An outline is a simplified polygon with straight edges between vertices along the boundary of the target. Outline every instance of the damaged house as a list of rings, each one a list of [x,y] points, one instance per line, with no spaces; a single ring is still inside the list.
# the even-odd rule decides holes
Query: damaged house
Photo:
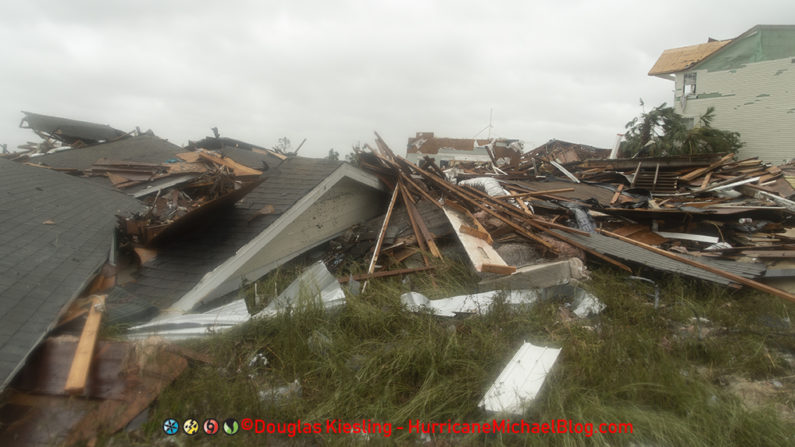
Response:
[[[443,167],[449,164],[460,162],[497,162],[497,160],[506,159],[510,163],[516,163],[521,155],[522,145],[519,140],[510,139],[468,139],[436,137],[433,132],[417,132],[415,137],[408,139],[406,155],[407,160],[415,162],[426,156],[434,160]]]
[[[83,177],[88,181],[116,187],[154,207],[194,206],[189,213],[165,226],[153,223],[151,213],[125,223],[141,265],[109,292],[107,317],[110,322],[142,321],[161,312],[184,313],[212,300],[237,291],[244,284],[255,280],[295,257],[341,234],[353,225],[374,217],[380,210],[382,187],[377,178],[344,162],[298,157],[290,157],[229,138],[207,138],[197,143],[220,149],[214,152],[195,147],[189,152],[153,135],[139,135],[107,143],[31,156],[31,163]],[[248,179],[244,187],[236,186],[234,192],[208,202],[198,199],[186,202],[194,192],[188,188],[202,179],[206,168],[196,168],[196,163],[209,160],[238,178]],[[179,188],[191,194],[178,193]]]
[[[795,83],[795,25],[757,25],[734,39],[722,40],[711,39],[707,43],[665,50],[647,74],[674,81],[674,107],[676,112],[692,120],[694,126],[699,126],[699,119],[711,106],[716,114],[712,126],[720,129],[738,131],[746,144],[738,153],[742,158],[757,157],[764,161],[778,163],[792,159],[795,149],[795,93],[792,87]]]
[[[0,377],[3,389],[24,364],[29,355],[51,329],[70,303],[86,289],[114,250],[113,236],[117,215],[135,211],[140,207],[138,201],[112,189],[59,173],[0,159],[0,239],[0,261],[3,273],[0,277]]]

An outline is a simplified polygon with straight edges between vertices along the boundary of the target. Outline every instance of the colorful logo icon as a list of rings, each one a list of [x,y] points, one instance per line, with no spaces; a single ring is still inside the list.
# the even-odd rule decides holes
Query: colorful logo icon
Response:
[[[163,424],[163,428],[164,432],[168,435],[175,435],[179,430],[179,425],[178,420],[171,418],[165,420]]]
[[[217,433],[219,429],[219,425],[217,420],[212,418],[208,418],[210,419],[206,419],[203,425],[203,429],[205,433],[209,435],[213,435]]]
[[[184,422],[183,427],[183,429],[185,433],[189,435],[193,435],[197,433],[199,429],[199,424],[197,420],[193,419],[188,419]]]
[[[237,433],[239,429],[240,428],[237,420],[233,418],[228,418],[230,419],[225,420],[223,427],[224,431],[227,435],[233,435]]]

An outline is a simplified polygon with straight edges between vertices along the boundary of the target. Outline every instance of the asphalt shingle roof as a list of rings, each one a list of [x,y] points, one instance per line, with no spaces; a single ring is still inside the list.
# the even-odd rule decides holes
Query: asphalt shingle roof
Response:
[[[141,135],[135,137],[74,149],[66,150],[31,158],[31,162],[55,168],[66,168],[82,170],[90,168],[98,159],[105,158],[118,161],[129,161],[159,164],[171,159],[175,159],[177,154],[184,151],[179,146],[157,137],[148,135]]]
[[[191,232],[163,247],[158,248],[157,258],[141,267],[134,281],[117,287],[107,299],[111,322],[133,321],[169,307],[197,284],[204,275],[231,257],[243,246],[273,223],[285,212],[340,166],[342,162],[323,159],[297,158],[286,159],[280,166],[265,173],[267,179],[239,202],[204,227]],[[266,204],[274,207],[273,213],[262,216],[256,215]]]
[[[107,258],[116,222],[115,215],[139,208],[139,202],[119,192],[61,173],[0,159],[0,389],[4,388],[30,353],[53,325],[61,310],[78,295]]]

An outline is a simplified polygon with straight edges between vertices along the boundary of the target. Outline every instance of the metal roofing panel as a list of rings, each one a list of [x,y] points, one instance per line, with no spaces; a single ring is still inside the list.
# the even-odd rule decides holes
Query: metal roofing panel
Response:
[[[632,244],[604,235],[593,233],[588,236],[563,232],[559,230],[553,230],[598,252],[622,259],[642,264],[655,269],[671,273],[680,274],[721,284],[728,285],[733,283],[726,278],[699,268],[675,260]],[[738,275],[750,278],[759,277],[764,270],[764,266],[760,266],[752,264],[745,264],[728,261],[718,261],[699,258],[698,262],[711,265]]]

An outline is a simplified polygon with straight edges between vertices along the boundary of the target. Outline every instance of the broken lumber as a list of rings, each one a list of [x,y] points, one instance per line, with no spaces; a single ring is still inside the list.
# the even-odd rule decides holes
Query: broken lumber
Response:
[[[575,188],[560,188],[556,189],[537,191],[532,191],[519,193],[515,194],[496,196],[492,197],[495,199],[506,199],[517,198],[536,195],[543,195],[554,194],[564,192],[573,192]]]
[[[388,227],[390,218],[393,211],[396,200],[398,196],[398,189],[397,186],[394,190],[380,231],[378,237],[371,261],[368,267],[368,273],[373,273],[377,259],[380,253],[381,246],[382,246],[386,231]]]
[[[429,263],[428,258],[424,252],[428,250],[428,246],[426,241],[423,237],[418,225],[417,220],[415,217],[415,211],[414,204],[411,199],[411,196],[401,178],[399,178],[397,186],[400,190],[406,207],[406,211],[417,243],[422,251],[422,256],[424,264],[428,267]]]
[[[436,268],[436,266],[424,266],[426,267],[412,268],[400,269],[371,273],[352,275],[352,279],[357,281],[366,280],[377,278],[387,277],[413,273],[424,271],[432,270]],[[350,281],[351,277],[343,277],[338,279],[339,283],[343,284]]]
[[[706,167],[697,169],[681,177],[680,176],[680,180],[687,181],[693,180],[698,177],[711,171],[724,164],[733,158],[735,154],[728,154],[717,161],[713,163]]]
[[[462,212],[446,205],[443,210],[476,271],[479,272],[490,272],[502,274],[509,274],[515,272],[515,267],[509,266],[496,251],[489,242],[479,237],[461,231],[461,227],[466,226],[466,217],[475,220],[471,215],[465,216]]]
[[[680,256],[665,250],[639,242],[634,240],[611,232],[606,230],[597,229],[597,231],[607,236],[615,238],[678,261],[704,270],[714,274],[722,276],[730,280],[785,299],[795,303],[795,295],[780,289],[775,288],[759,282],[730,273],[725,271],[699,262],[686,257]]]
[[[68,394],[82,394],[85,388],[98,336],[102,316],[104,309],[106,295],[95,295],[92,299],[91,306],[80,338],[75,353],[64,389]]]
[[[612,205],[613,204],[618,200],[624,187],[624,184],[620,184],[617,188],[614,194],[609,203]]]
[[[492,216],[502,221],[513,229],[519,234],[537,242],[554,252],[554,246],[526,229],[509,218],[481,204],[478,200],[482,200],[495,207],[511,213],[518,213],[518,217],[535,228],[547,233],[553,237],[576,247],[596,257],[627,271],[632,272],[631,268],[622,263],[602,254],[551,230],[551,227],[576,234],[588,235],[588,233],[546,221],[542,224],[532,217],[521,213],[515,208],[500,201],[495,200],[486,194],[473,189],[466,190],[462,188],[451,185],[444,180],[420,168],[402,157],[397,156],[397,160],[409,168],[414,170],[433,183]]]
[[[248,167],[236,162],[230,158],[226,157],[221,157],[207,151],[200,151],[199,156],[204,159],[216,164],[224,166],[230,169],[235,176],[243,177],[248,176],[260,176],[262,172]]]

